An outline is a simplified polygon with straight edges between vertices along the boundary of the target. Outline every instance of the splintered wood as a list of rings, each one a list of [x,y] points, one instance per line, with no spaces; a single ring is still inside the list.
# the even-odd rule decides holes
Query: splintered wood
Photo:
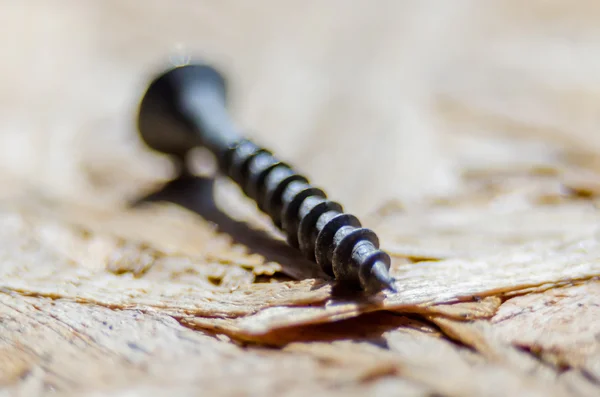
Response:
[[[111,0],[95,3],[65,0],[60,8],[44,0],[25,2],[0,1],[0,33],[22,39],[7,58],[12,78],[2,80],[0,138],[0,392],[26,396],[53,394],[73,395],[434,396],[594,396],[600,395],[600,136],[595,115],[600,92],[586,66],[596,63],[561,44],[553,32],[596,38],[599,6],[591,0],[573,4],[550,2],[468,2],[449,5],[386,1],[374,6],[338,0],[293,2],[264,0],[249,8],[239,3],[182,1],[172,5]],[[341,290],[315,265],[287,246],[279,233],[230,181],[210,178],[211,158],[200,151],[189,160],[199,177],[173,181],[169,162],[142,147],[130,122],[152,63],[192,36],[199,42],[188,49],[216,58],[231,74],[234,115],[258,142],[277,150],[379,234],[384,249],[391,254],[398,292],[368,297]],[[60,67],[37,53],[41,41],[46,52],[60,55]],[[596,40],[581,41],[585,54],[600,54]],[[32,64],[54,72],[36,80]],[[565,75],[565,58],[580,80]]]
[[[282,347],[284,356],[303,357],[319,386],[329,388],[362,393],[377,386],[386,389],[408,382],[403,388],[420,395],[433,391],[450,394],[485,395],[490,389],[483,383],[465,381],[467,376],[480,376],[503,384],[503,392],[534,395],[560,395],[596,389],[588,378],[599,379],[597,329],[599,285],[594,279],[600,275],[600,245],[594,204],[580,200],[504,211],[503,223],[496,222],[500,214],[494,206],[481,206],[475,214],[478,226],[458,207],[455,212],[465,215],[429,224],[417,244],[435,250],[445,234],[468,247],[469,239],[488,235],[487,246],[454,254],[452,258],[412,262],[396,253],[392,274],[398,279],[399,292],[371,299],[338,294],[328,279],[280,280],[281,265],[265,271],[266,258],[246,254],[230,243],[222,252],[237,252],[238,257],[207,251],[207,255],[189,249],[169,250],[161,247],[160,236],[185,227],[187,234],[220,240],[221,236],[205,223],[178,221],[195,214],[177,211],[160,215],[169,207],[151,206],[138,210],[119,210],[99,216],[90,208],[87,219],[78,208],[76,217],[60,206],[54,206],[51,217],[43,208],[47,203],[25,199],[6,204],[0,222],[4,331],[13,336],[4,353],[5,382],[30,374],[32,363],[39,369],[31,373],[39,389],[99,388],[98,379],[110,378],[112,387],[142,381],[150,369],[131,363],[132,357],[143,355],[143,362],[166,354],[185,357],[187,365],[198,365],[174,335],[179,353],[148,349],[143,345],[166,343],[167,335],[148,335],[144,325],[125,341],[114,329],[114,321],[141,323],[173,321],[165,332],[209,332],[227,339],[198,339],[196,349],[215,348],[219,357],[233,347],[227,340]],[[69,360],[67,351],[58,347],[71,340],[72,331],[82,346],[85,371],[69,384],[68,365],[58,371],[51,364],[39,364],[40,354],[51,354],[54,360]],[[417,227],[383,228],[385,242],[414,239],[421,230]],[[142,236],[119,226],[130,222],[144,229],[144,221],[138,212],[154,211],[158,216],[146,218],[149,226],[158,219],[169,218],[162,229],[147,227]],[[124,361],[125,369],[112,368],[92,352],[108,350]],[[418,218],[413,212],[399,212],[386,215],[401,225]],[[52,323],[56,341],[46,348],[45,332],[33,324]],[[268,376],[248,370],[238,387],[251,387],[253,376]],[[192,374],[179,375],[182,393],[189,391]],[[252,348],[266,363],[281,358]],[[289,381],[279,377],[268,381],[272,391]],[[527,228],[505,218],[530,219]],[[474,352],[448,343],[447,337],[472,348]],[[234,393],[227,385],[214,386],[215,392]],[[161,378],[144,385],[156,393]],[[451,210],[432,205],[429,215]],[[434,376],[449,365],[454,369],[444,377]],[[533,381],[521,371],[536,369]],[[564,219],[565,229],[556,228],[559,219]],[[290,361],[290,372],[302,368]],[[542,366],[538,359],[557,369]],[[561,374],[567,367],[570,377]],[[242,349],[234,354],[245,356]]]

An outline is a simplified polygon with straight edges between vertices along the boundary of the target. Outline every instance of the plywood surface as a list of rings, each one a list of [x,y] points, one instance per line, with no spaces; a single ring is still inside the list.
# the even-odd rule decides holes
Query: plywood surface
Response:
[[[4,1],[0,1],[0,30],[3,45],[0,108],[0,386],[8,395],[148,395],[507,396],[597,396],[600,390],[600,135],[598,131],[600,40],[600,9],[595,2],[439,1],[219,1]],[[348,296],[286,245],[264,216],[228,181],[212,177],[211,157],[199,150],[190,160],[198,177],[188,182],[169,182],[174,172],[168,159],[147,150],[137,138],[134,121],[137,102],[148,80],[165,66],[184,62],[199,55],[223,67],[231,78],[231,113],[254,140],[277,151],[380,234],[383,246],[393,257],[392,273],[399,281],[399,291],[374,297]]]

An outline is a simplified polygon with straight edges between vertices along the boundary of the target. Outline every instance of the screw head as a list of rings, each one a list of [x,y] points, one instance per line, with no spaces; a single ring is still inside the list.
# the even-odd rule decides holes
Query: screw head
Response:
[[[219,101],[225,108],[226,96],[226,82],[222,74],[212,66],[204,64],[191,64],[169,69],[158,76],[151,82],[144,95],[139,106],[137,124],[138,130],[141,137],[148,146],[157,151],[183,158],[187,152],[195,147],[203,145],[202,136],[197,120],[198,116],[194,101],[200,95],[210,96],[213,101]]]

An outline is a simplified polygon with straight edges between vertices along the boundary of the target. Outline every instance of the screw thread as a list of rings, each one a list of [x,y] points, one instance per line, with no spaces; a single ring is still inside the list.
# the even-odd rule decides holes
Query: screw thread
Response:
[[[317,262],[323,271],[341,281],[359,286],[368,291],[380,290],[384,288],[394,289],[393,280],[386,275],[391,262],[388,254],[379,249],[379,239],[373,231],[363,227],[355,216],[343,212],[342,205],[328,199],[324,191],[311,185],[307,178],[294,171],[291,167],[274,157],[270,151],[260,147],[248,140],[240,140],[230,147],[219,160],[222,171],[238,184],[247,196],[253,199],[257,204],[258,208],[269,215],[276,226],[284,232],[290,245],[298,249],[309,259]]]

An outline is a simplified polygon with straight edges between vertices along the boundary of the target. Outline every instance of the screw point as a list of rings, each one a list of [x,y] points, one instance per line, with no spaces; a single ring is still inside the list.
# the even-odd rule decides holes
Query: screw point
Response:
[[[377,261],[372,267],[371,272],[374,281],[378,282],[380,289],[386,289],[394,293],[399,292],[395,286],[395,279],[390,276],[387,268],[385,264],[381,261]]]

